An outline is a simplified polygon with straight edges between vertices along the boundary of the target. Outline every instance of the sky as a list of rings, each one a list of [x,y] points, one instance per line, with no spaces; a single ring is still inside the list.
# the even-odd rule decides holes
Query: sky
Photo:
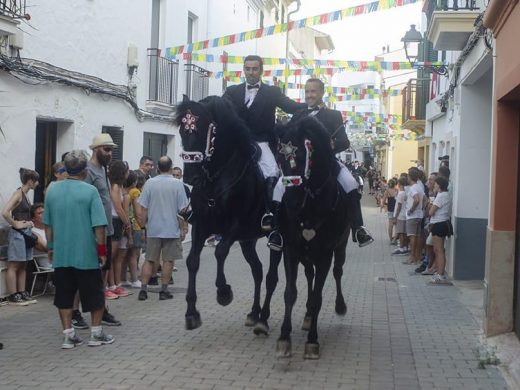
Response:
[[[413,23],[420,27],[422,2],[392,9],[348,18],[344,20],[328,24],[312,27],[331,35],[336,49],[324,58],[353,60],[373,60],[374,56],[382,53],[382,47],[389,45],[391,51],[403,48],[400,40]],[[302,0],[300,11],[292,15],[290,19],[294,20],[342,9],[371,2],[370,0]],[[403,50],[402,52],[402,60],[406,60]],[[292,4],[290,10],[296,7]]]

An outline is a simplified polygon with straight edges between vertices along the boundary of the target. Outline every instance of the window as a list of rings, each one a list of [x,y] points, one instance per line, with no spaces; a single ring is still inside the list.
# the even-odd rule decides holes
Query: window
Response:
[[[262,28],[264,27],[264,12],[262,11],[260,11],[260,14],[259,27]]]
[[[285,17],[285,8],[283,5],[281,8],[281,23],[284,23]]]
[[[110,135],[112,139],[117,146],[114,150],[112,156],[112,160],[123,160],[123,141],[124,133],[121,127],[106,126],[102,126],[102,133],[106,133]]]

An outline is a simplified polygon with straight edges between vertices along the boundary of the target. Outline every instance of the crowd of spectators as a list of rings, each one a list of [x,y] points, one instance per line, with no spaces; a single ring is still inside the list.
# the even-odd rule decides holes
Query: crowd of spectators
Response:
[[[377,205],[381,211],[386,211],[388,220],[388,236],[389,244],[398,246],[391,255],[408,257],[403,263],[415,266],[415,273],[432,276],[428,283],[435,284],[449,284],[446,274],[445,242],[447,238],[453,235],[453,227],[451,221],[451,189],[449,161],[445,155],[441,160],[438,172],[433,172],[427,177],[424,172],[422,165],[412,167],[406,172],[387,180],[372,168],[367,174],[369,181],[369,193],[373,195]]]
[[[53,271],[51,286],[54,293],[54,304],[58,309],[63,328],[64,341],[61,348],[70,349],[83,343],[76,330],[90,328],[81,312],[90,312],[91,318],[89,346],[111,344],[115,339],[103,331],[102,325],[117,326],[122,325],[107,308],[106,301],[128,297],[134,289],[140,289],[139,300],[147,299],[147,285],[158,285],[159,276],[162,281],[158,300],[174,298],[168,287],[173,281],[174,260],[182,259],[182,243],[187,233],[187,223],[177,216],[181,210],[188,207],[189,188],[182,183],[182,169],[172,166],[172,160],[166,155],[158,160],[157,174],[154,178],[154,162],[150,156],[142,156],[138,170],[132,170],[125,161],[112,160],[112,153],[116,145],[108,134],[95,136],[90,148],[92,152],[90,158],[85,151],[76,150],[63,154],[62,160],[53,165],[53,180],[45,190],[45,203],[31,203],[27,194],[39,185],[40,175],[34,170],[20,168],[21,186],[13,194],[2,210],[2,216],[10,225],[8,241],[7,283],[8,297],[0,303],[21,306],[38,303],[26,290],[26,268],[31,261],[36,261],[39,268]],[[139,275],[141,252],[145,253],[145,260]]]

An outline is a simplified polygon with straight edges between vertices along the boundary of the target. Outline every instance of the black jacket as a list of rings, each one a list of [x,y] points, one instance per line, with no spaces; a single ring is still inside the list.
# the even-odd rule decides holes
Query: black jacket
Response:
[[[244,104],[246,84],[242,84],[230,86],[226,90],[223,97],[229,99],[235,107],[239,115],[250,129],[252,138],[257,142],[266,142],[273,143],[276,139],[274,131],[276,106],[287,112],[292,114],[306,106],[304,104],[298,103],[283,95],[279,87],[271,86],[262,83],[253,102],[249,108]]]
[[[349,148],[350,144],[344,125],[342,116],[340,111],[326,108],[328,107],[323,107],[315,116],[325,127],[331,136],[331,138],[334,142],[334,148],[333,152],[336,154],[344,151]],[[292,120],[297,120],[306,116],[309,114],[309,110],[305,109],[299,111],[293,116]]]

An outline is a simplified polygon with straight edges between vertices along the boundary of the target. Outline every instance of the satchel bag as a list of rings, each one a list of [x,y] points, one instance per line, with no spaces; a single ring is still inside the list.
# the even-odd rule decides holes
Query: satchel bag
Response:
[[[30,234],[30,235],[24,232],[26,231],[19,229],[12,228],[23,236],[25,243],[25,245],[26,249],[30,249],[34,247],[36,244],[38,240],[38,237],[33,233]]]

